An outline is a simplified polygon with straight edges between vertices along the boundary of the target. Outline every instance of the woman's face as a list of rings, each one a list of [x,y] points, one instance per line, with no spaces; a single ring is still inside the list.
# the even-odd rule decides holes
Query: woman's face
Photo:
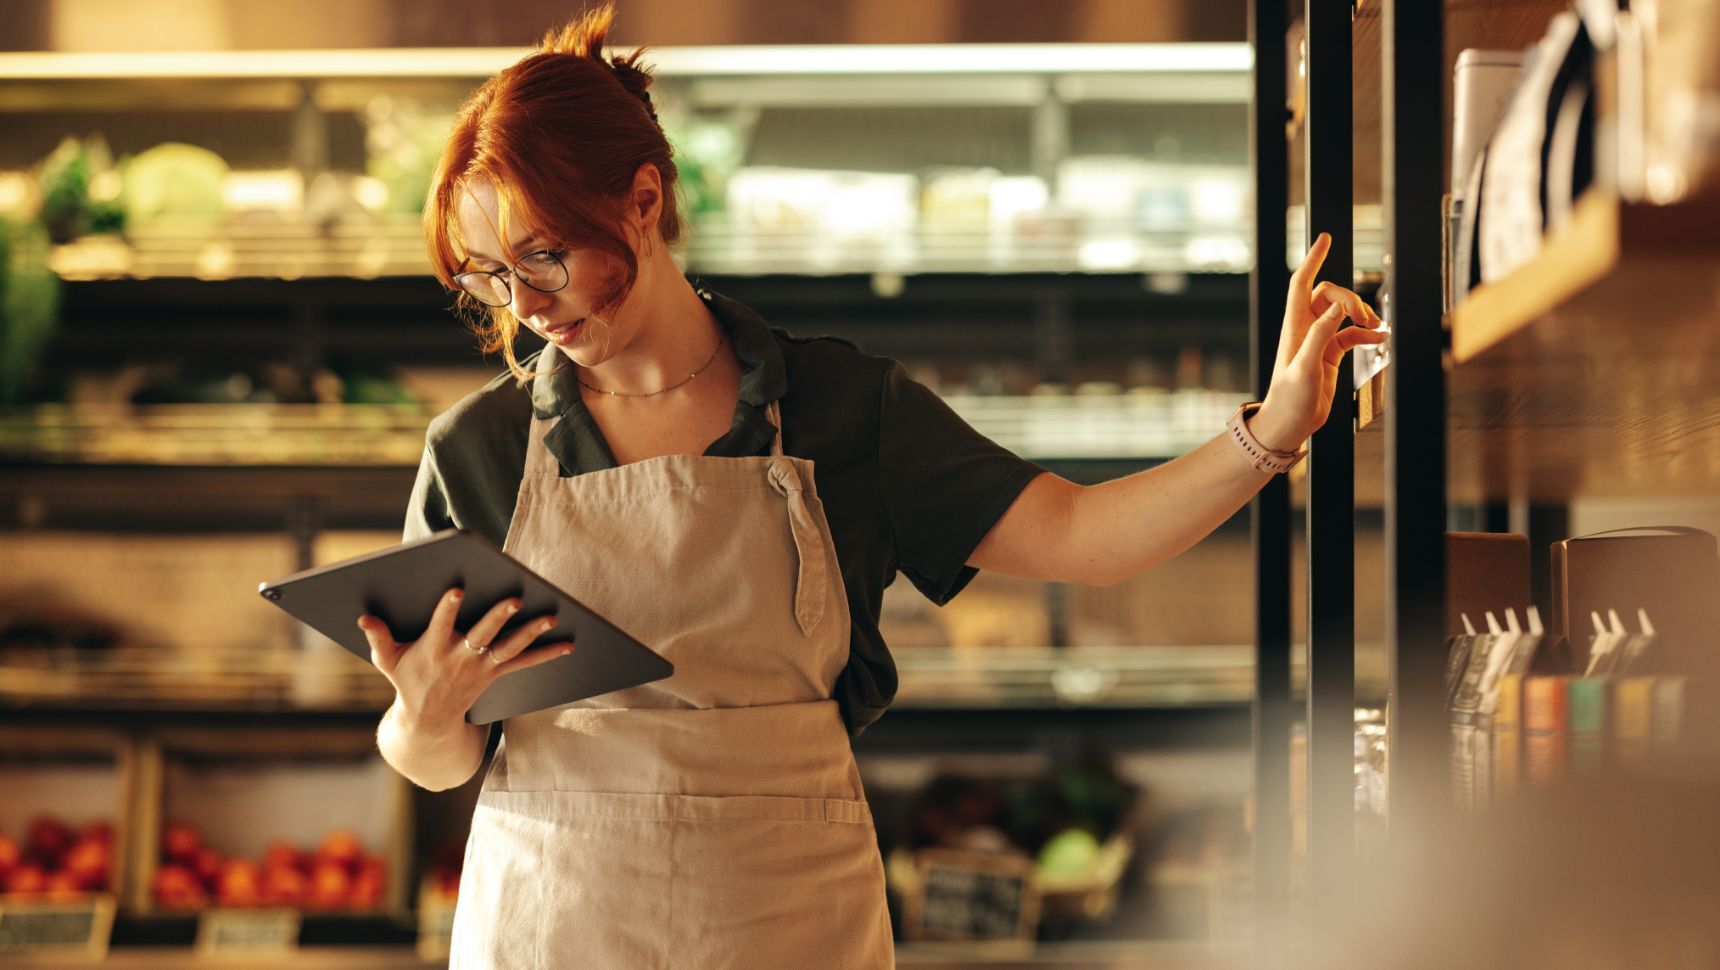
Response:
[[[494,185],[486,180],[472,180],[461,195],[457,216],[469,257],[467,270],[503,271],[512,292],[512,303],[506,308],[521,322],[579,364],[590,369],[631,343],[636,327],[627,309],[643,286],[648,268],[641,259],[640,276],[628,298],[603,317],[592,312],[624,267],[609,254],[594,248],[561,248],[554,241],[531,235],[532,229],[517,214],[509,213],[512,250],[518,257],[547,247],[558,253],[568,272],[568,284],[558,291],[546,293],[519,282],[506,264],[507,252],[497,234],[499,201]]]

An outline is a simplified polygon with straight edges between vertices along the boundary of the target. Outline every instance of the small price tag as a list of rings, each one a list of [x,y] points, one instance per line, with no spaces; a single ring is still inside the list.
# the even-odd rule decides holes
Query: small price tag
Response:
[[[911,938],[926,940],[1030,940],[1039,920],[1040,898],[1034,879],[1034,865],[1031,859],[1009,855],[993,855],[950,850],[921,850],[916,857],[920,885],[918,895],[907,899],[906,928]]]
[[[419,931],[417,945],[417,952],[421,959],[430,961],[445,960],[450,956],[452,932],[455,909],[455,899],[426,887],[419,893]]]
[[[42,902],[0,895],[0,954],[35,954],[100,961],[105,958],[109,945],[115,909],[114,897],[107,894],[97,894],[76,902]]]
[[[216,908],[202,911],[194,950],[200,955],[224,954],[238,952],[249,954],[262,953],[292,953],[298,949],[301,918],[299,911],[288,908],[250,909],[227,909]]]

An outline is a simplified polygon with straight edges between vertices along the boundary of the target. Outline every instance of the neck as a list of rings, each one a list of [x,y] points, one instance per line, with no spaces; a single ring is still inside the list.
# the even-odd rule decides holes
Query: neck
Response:
[[[654,275],[664,283],[649,288],[639,287],[635,296],[646,297],[642,302],[628,301],[635,318],[632,341],[595,367],[582,368],[582,380],[591,386],[623,395],[648,395],[681,382],[710,361],[722,332],[721,326],[689,282],[677,271]],[[646,282],[643,271],[639,283]]]

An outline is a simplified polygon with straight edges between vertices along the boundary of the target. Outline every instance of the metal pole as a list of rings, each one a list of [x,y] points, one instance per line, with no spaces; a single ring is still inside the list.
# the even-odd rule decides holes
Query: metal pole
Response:
[[[1254,499],[1249,510],[1254,554],[1256,685],[1253,719],[1254,775],[1254,940],[1259,951],[1281,953],[1288,937],[1291,836],[1289,772],[1291,592],[1290,573],[1290,493],[1288,479],[1278,475]],[[1255,182],[1255,260],[1250,293],[1251,369],[1255,399],[1261,398],[1270,384],[1289,273],[1284,260],[1287,224],[1289,158],[1284,126],[1287,103],[1285,49],[1288,16],[1284,0],[1254,0],[1250,7],[1249,40],[1254,52],[1254,88],[1250,106],[1250,153]]]
[[[1354,403],[1351,356],[1345,355],[1329,420],[1313,437],[1309,459],[1306,523],[1308,599],[1308,853],[1312,940],[1318,945],[1337,939],[1349,918],[1354,852],[1354,494]],[[1333,240],[1319,279],[1353,287],[1352,164],[1352,49],[1350,4],[1341,0],[1306,0],[1308,83],[1306,185],[1309,239],[1324,230]]]
[[[1442,0],[1385,1],[1382,11],[1382,181],[1389,262],[1386,279],[1391,297],[1393,359],[1388,372],[1385,438],[1387,591],[1387,629],[1390,670],[1389,827],[1394,844],[1427,848],[1450,804],[1448,730],[1443,699],[1445,622],[1446,435],[1441,214],[1439,202],[1445,188],[1437,133],[1431,138],[1423,119],[1446,117]]]

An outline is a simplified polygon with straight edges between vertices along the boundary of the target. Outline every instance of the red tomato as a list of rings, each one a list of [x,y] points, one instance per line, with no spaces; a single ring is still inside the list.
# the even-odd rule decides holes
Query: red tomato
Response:
[[[8,836],[0,835],[0,883],[16,869],[22,860],[22,852],[18,843]]]
[[[27,829],[26,852],[47,870],[59,868],[64,855],[72,844],[73,832],[64,822],[54,817],[44,815],[31,820]]]
[[[186,867],[170,862],[159,867],[152,882],[152,894],[157,904],[165,909],[189,909],[202,908],[208,904],[208,896],[196,874]]]
[[[325,836],[317,850],[322,857],[343,866],[349,873],[363,860],[363,845],[356,834],[346,829],[337,829]]]
[[[73,875],[84,888],[91,890],[105,889],[111,867],[112,851],[110,843],[84,838],[74,845],[65,856],[65,871]]]
[[[298,906],[303,904],[309,885],[309,877],[296,868],[280,868],[264,869],[262,888],[262,901],[265,905],[288,906]]]
[[[348,905],[355,909],[371,909],[380,905],[387,886],[387,870],[385,862],[381,858],[373,857],[363,860],[353,878],[349,895]]]
[[[299,850],[290,843],[283,841],[275,841],[267,847],[261,861],[262,868],[266,871],[281,869],[299,869],[304,865]]]
[[[64,870],[50,874],[46,877],[45,898],[53,902],[75,902],[86,896],[86,887],[78,875],[68,870]]]
[[[46,873],[41,867],[32,863],[23,863],[8,875],[5,886],[7,893],[28,894],[40,894],[46,889]]]
[[[226,862],[219,852],[212,848],[205,847],[197,853],[192,867],[206,888],[213,889]]]
[[[256,864],[247,859],[235,858],[229,860],[222,866],[216,885],[216,898],[222,906],[252,906],[260,903],[262,892],[262,875]]]
[[[306,898],[309,906],[320,909],[337,909],[346,905],[353,882],[344,866],[331,861],[325,861],[317,866],[312,872]]]
[[[164,860],[190,865],[195,861],[197,854],[203,846],[203,841],[200,831],[193,825],[180,821],[170,821],[164,827],[162,833],[162,856]]]

